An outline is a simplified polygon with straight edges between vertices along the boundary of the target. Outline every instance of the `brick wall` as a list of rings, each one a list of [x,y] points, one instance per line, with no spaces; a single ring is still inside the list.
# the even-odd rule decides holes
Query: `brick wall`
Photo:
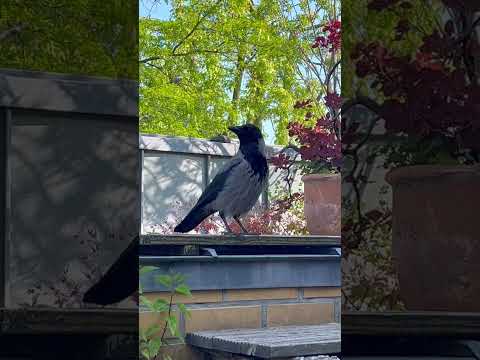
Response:
[[[183,315],[179,314],[178,318],[182,334],[203,330],[215,330],[237,328],[255,328],[292,325],[312,325],[333,322],[340,322],[340,306],[341,292],[339,287],[318,287],[314,288],[291,288],[224,290],[192,291],[192,299],[177,295],[173,301],[186,304],[190,311],[190,318],[186,319]],[[178,344],[178,340],[172,338],[171,345],[165,350],[176,360],[202,360],[201,355],[184,345]],[[162,319],[155,314],[147,312],[140,312],[140,327],[145,328],[154,323],[162,324]],[[160,298],[169,299],[168,294],[160,292],[146,294],[147,298],[154,300]]]

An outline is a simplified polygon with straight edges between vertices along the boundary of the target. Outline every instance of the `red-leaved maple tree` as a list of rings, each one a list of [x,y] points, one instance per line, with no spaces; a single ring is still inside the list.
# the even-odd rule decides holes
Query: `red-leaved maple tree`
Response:
[[[327,94],[322,98],[299,100],[294,105],[294,110],[301,110],[305,113],[303,121],[296,121],[288,124],[288,130],[292,143],[286,148],[294,148],[301,157],[300,162],[282,152],[272,159],[273,164],[280,169],[289,170],[295,162],[300,165],[304,173],[317,173],[323,171],[338,172],[341,164],[340,111],[342,99],[339,94],[339,69],[340,61],[339,56],[341,48],[341,20],[333,19],[321,26],[321,34],[315,37],[311,46],[312,52],[303,54],[306,66],[311,66],[319,68],[314,73]],[[327,110],[324,115],[315,118],[310,110],[315,103],[322,103]],[[319,58],[324,60],[321,64]],[[330,55],[329,61],[325,60]]]
[[[443,0],[445,11],[453,16],[430,33],[422,37],[422,44],[414,54],[399,56],[379,42],[358,43],[352,55],[357,77],[369,80],[370,88],[375,92],[381,94],[384,100],[378,103],[375,98],[364,98],[360,96],[351,100],[342,111],[347,112],[352,105],[360,103],[374,111],[384,122],[386,134],[397,137],[404,145],[403,150],[407,149],[410,154],[408,161],[412,164],[432,163],[452,160],[467,163],[479,162],[480,144],[477,140],[480,133],[480,53],[479,36],[476,29],[480,22],[480,17],[476,21],[473,15],[480,10],[480,2]],[[410,1],[382,0],[374,0],[369,3],[370,11],[406,11],[413,6]],[[396,27],[396,40],[401,40],[410,32],[418,31],[418,27],[410,23],[407,15],[401,16]],[[359,142],[355,134],[358,127],[345,129],[344,142]],[[392,165],[397,166],[402,164],[391,161]]]

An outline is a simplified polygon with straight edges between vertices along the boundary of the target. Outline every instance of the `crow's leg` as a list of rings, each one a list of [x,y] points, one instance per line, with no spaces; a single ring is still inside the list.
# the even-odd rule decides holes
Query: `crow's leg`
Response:
[[[232,231],[228,224],[224,215],[223,212],[220,212],[219,214],[224,224],[226,229],[227,229],[227,233],[232,233]]]
[[[233,216],[234,220],[238,223],[244,233],[248,234],[249,232],[243,225],[240,221],[239,217],[237,216]]]

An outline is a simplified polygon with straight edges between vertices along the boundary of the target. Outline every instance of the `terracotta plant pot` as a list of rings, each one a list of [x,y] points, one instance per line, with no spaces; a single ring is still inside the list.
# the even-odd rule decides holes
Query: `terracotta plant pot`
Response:
[[[396,169],[388,173],[386,179],[393,187],[393,254],[399,277],[400,295],[408,310],[469,311],[480,312],[480,220],[479,216],[480,196],[480,173],[478,169],[466,166],[413,166]]]
[[[317,174],[307,175],[303,177],[305,198],[304,209],[308,231],[314,235],[340,235],[341,231],[341,178],[340,174],[323,175]]]

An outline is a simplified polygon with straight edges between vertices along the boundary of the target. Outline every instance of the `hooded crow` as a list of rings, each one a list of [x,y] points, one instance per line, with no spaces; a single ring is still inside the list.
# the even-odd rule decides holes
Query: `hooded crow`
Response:
[[[240,221],[239,217],[250,211],[257,201],[268,180],[268,167],[265,152],[265,144],[261,131],[255,126],[251,124],[242,125],[228,128],[236,134],[240,142],[240,146],[236,155],[222,168],[203,192],[196,204],[179,225],[175,227],[174,231],[184,233],[192,230],[210,215],[218,212],[228,232],[232,232],[225,217],[232,217],[240,226],[244,232],[249,233]]]

